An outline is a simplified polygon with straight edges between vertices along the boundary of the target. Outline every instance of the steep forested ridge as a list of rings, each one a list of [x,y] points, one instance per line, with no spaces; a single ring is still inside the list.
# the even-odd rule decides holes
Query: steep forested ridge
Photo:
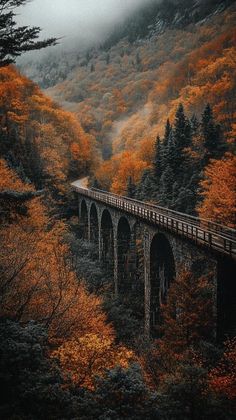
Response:
[[[85,133],[79,122],[74,115],[63,110],[49,98],[44,95],[34,83],[19,73],[14,67],[9,66],[0,68],[1,94],[0,99],[1,121],[1,156],[19,175],[25,182],[32,182],[35,187],[40,189],[47,187],[55,194],[61,195],[66,193],[69,181],[88,172],[94,159],[94,140],[93,136]]]
[[[198,167],[197,174],[189,174],[195,177],[195,186],[181,193],[192,196],[199,191],[191,206],[182,203],[182,199],[175,201],[173,192],[170,200],[162,200],[155,192],[153,187],[149,197],[139,196],[149,200],[153,198],[158,204],[171,206],[178,210],[192,213],[200,203],[201,199],[199,182],[203,179],[203,172],[207,162],[203,157],[205,144],[204,134],[201,128],[203,112],[209,102],[211,107],[215,125],[220,124],[222,139],[225,143],[224,152],[231,152],[235,136],[235,116],[234,112],[235,90],[235,31],[234,27],[235,15],[235,5],[228,6],[230,2],[208,2],[208,7],[201,2],[184,3],[176,2],[175,6],[167,7],[164,2],[157,11],[163,16],[169,11],[169,24],[161,29],[155,26],[158,12],[148,13],[159,6],[152,4],[145,14],[138,12],[133,19],[139,29],[145,25],[143,21],[147,20],[148,34],[137,33],[131,41],[128,36],[132,33],[132,25],[121,26],[118,39],[110,38],[108,47],[89,51],[74,61],[75,52],[72,59],[74,69],[65,81],[47,91],[69,109],[75,112],[85,131],[94,136],[105,160],[93,174],[102,188],[126,195],[130,179],[137,188],[142,175],[152,168],[155,157],[155,144],[157,136],[163,139],[167,119],[174,125],[176,111],[180,103],[183,105],[186,118],[194,124],[191,141],[188,146],[193,164]],[[53,82],[53,59],[40,63],[41,69]],[[60,68],[66,68],[70,55],[65,55]],[[187,19],[176,19],[182,9]],[[214,218],[213,212],[204,212],[205,217]],[[40,67],[35,73],[40,76]],[[137,15],[141,20],[140,26]]]

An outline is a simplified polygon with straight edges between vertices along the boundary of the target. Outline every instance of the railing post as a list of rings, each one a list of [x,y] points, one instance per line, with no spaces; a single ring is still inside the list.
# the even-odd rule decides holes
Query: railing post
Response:
[[[212,246],[212,235],[213,234],[209,233],[209,245]]]

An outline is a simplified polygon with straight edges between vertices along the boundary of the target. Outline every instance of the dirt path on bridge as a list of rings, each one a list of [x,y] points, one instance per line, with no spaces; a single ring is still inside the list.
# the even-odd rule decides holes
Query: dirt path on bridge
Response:
[[[89,177],[85,177],[83,178],[82,178],[73,182],[71,185],[79,188],[83,188],[88,189],[88,187]]]

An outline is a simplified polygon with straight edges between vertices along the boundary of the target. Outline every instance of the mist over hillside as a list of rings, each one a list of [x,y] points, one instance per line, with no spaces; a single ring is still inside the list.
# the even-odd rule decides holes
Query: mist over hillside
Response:
[[[97,147],[107,162],[97,170],[96,176],[104,187],[124,194],[130,170],[137,182],[144,169],[150,167],[153,157],[153,145],[157,135],[163,135],[167,117],[173,121],[175,112],[179,102],[183,103],[188,114],[200,117],[205,104],[210,101],[219,121],[223,125],[228,137],[232,138],[232,118],[229,122],[228,114],[233,112],[234,61],[232,59],[234,40],[235,2],[231,0],[181,1],[168,0],[167,2],[152,1],[119,24],[100,46],[80,51],[76,49],[51,53],[36,61],[25,62],[20,69],[46,90],[49,95],[67,109],[75,113],[84,130],[96,138]],[[127,158],[127,170],[118,178],[123,180],[117,184],[112,173],[123,169],[122,162],[126,162],[121,153],[131,153]]]
[[[220,13],[236,0],[169,0],[165,1],[159,0],[146,0],[145,4],[137,0],[124,5],[121,0],[121,10],[111,13],[112,7],[108,8],[102,19],[100,14],[96,17],[88,16],[86,21],[86,10],[89,10],[89,3],[84,10],[84,24],[78,29],[79,23],[75,26],[73,20],[66,23],[66,16],[58,32],[60,21],[52,26],[58,36],[63,36],[58,47],[37,54],[33,53],[27,54],[18,60],[18,65],[21,70],[43,88],[51,87],[67,79],[74,78],[71,74],[76,68],[91,66],[91,61],[96,58],[100,51],[107,51],[123,39],[127,40],[131,45],[144,39],[149,40],[169,29],[182,29],[190,24],[202,24],[216,14]],[[24,19],[19,16],[19,22],[23,22],[32,12],[29,7],[25,14]],[[63,34],[67,32],[68,23],[71,27],[68,33],[64,38]],[[78,17],[74,20],[79,19],[80,9],[77,4]],[[47,35],[53,33],[45,31]],[[37,21],[41,19],[39,14]]]
[[[236,76],[236,3],[230,0],[2,0],[0,11],[0,270],[0,372],[3,392],[0,397],[0,419],[39,420],[44,419],[73,420],[235,420],[236,324],[235,296],[236,250]],[[64,35],[60,47],[46,49],[56,41],[45,37]],[[45,48],[43,55],[23,54]],[[15,67],[15,57],[22,57]]]

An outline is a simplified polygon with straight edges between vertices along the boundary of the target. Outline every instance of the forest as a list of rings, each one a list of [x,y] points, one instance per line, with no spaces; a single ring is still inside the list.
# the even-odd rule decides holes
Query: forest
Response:
[[[183,266],[169,288],[167,298],[161,303],[159,322],[155,334],[145,335],[142,296],[136,288],[130,295],[117,297],[114,292],[113,273],[100,259],[96,245],[83,237],[78,218],[78,203],[71,187],[72,181],[88,176],[89,186],[212,221],[236,230],[235,81],[235,5],[233,1],[217,2],[208,1],[205,8],[194,9],[194,2],[172,0],[161,6],[155,1],[125,21],[99,46],[80,52],[58,52],[35,60],[27,59],[17,65],[16,60],[22,53],[55,45],[59,41],[55,38],[38,41],[40,29],[36,27],[17,27],[14,20],[19,6],[28,3],[23,0],[2,0],[0,4],[0,339],[0,375],[2,386],[0,398],[0,417],[4,420],[72,419],[129,420],[234,420],[236,410],[236,348],[235,329],[219,339],[216,335],[215,291],[214,276],[210,270],[200,273]],[[143,265],[140,261],[137,284],[143,283]],[[184,19],[173,18],[180,12]]]

